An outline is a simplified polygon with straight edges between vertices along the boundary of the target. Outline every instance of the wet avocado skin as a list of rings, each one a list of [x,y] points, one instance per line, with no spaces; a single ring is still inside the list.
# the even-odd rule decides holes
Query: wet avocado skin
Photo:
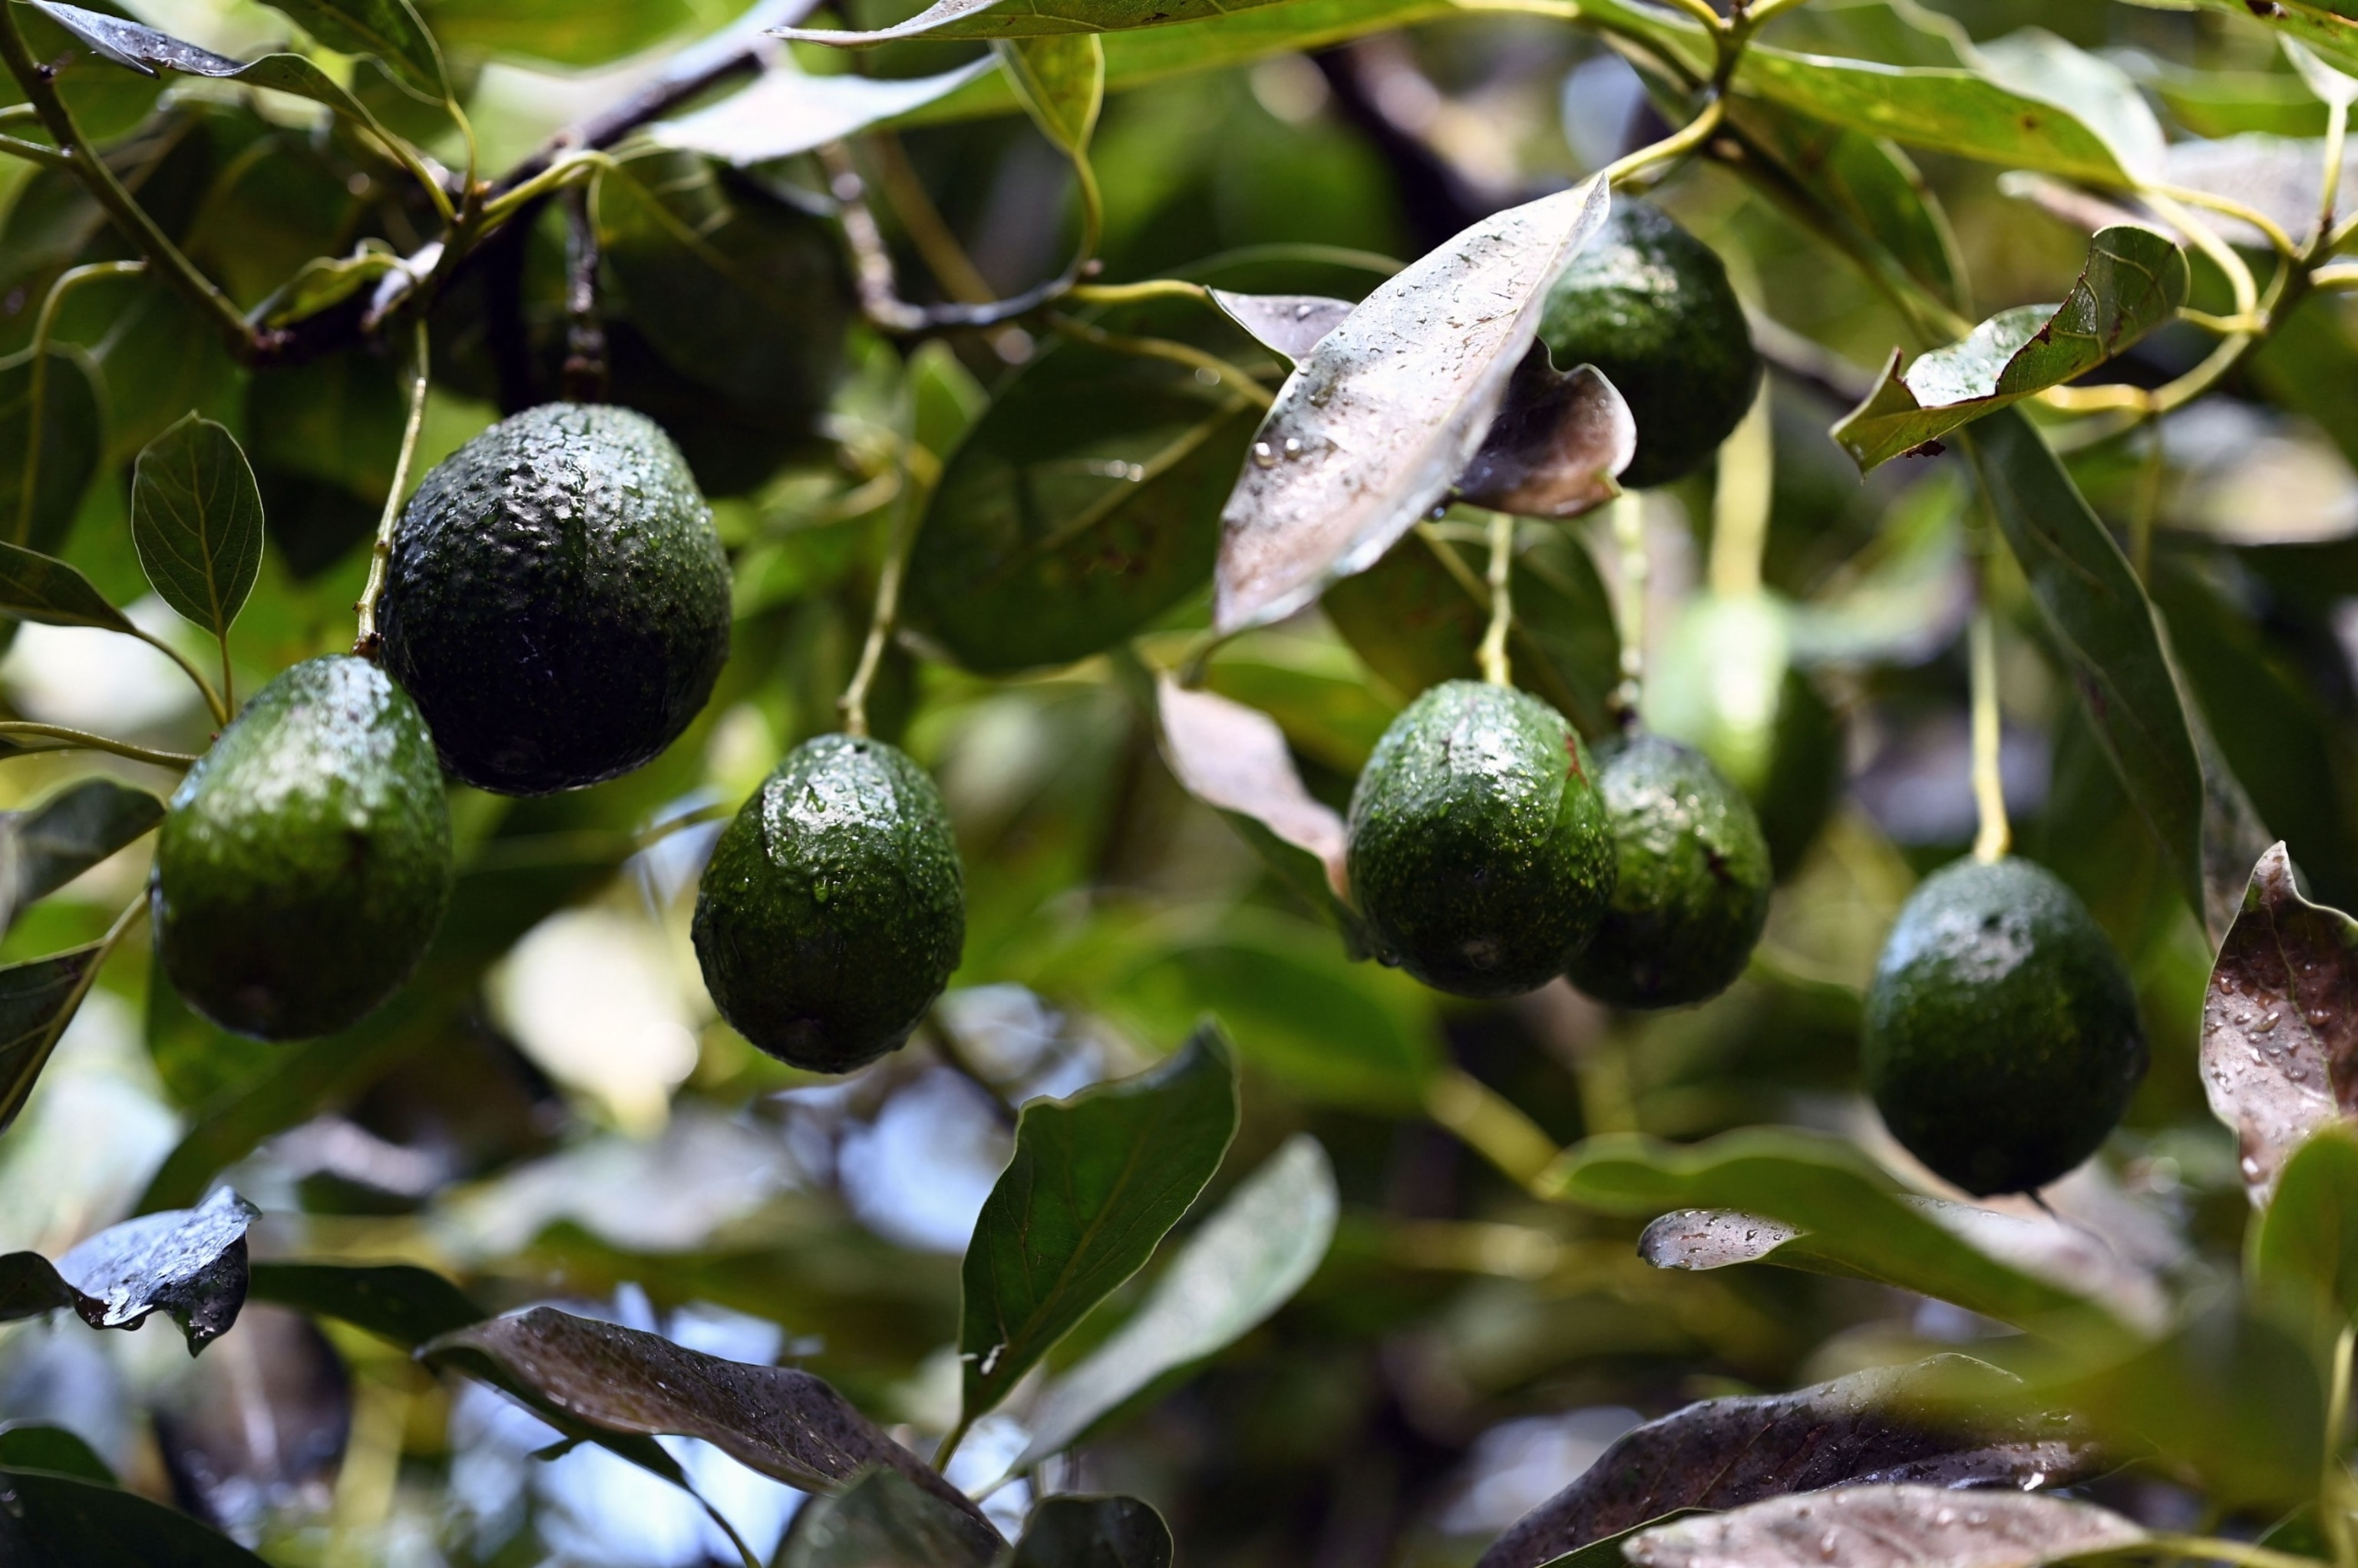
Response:
[[[1610,907],[1595,936],[1566,970],[1574,985],[1599,1000],[1625,1008],[1660,1008],[1699,1002],[1720,993],[1742,972],[1766,921],[1772,881],[1770,856],[1759,824],[1744,795],[1700,752],[1659,736],[1641,732],[1598,748],[1599,779],[1617,849],[1617,879]]]
[[[817,1072],[848,1073],[900,1046],[940,992],[960,959],[964,935],[963,877],[946,810],[933,780],[908,755],[880,741],[829,734],[795,748],[723,831],[701,881],[692,935],[708,988],[722,1016],[753,1044],[791,1065]]]
[[[644,416],[617,407],[551,404],[514,416],[479,436],[429,472],[404,512],[378,611],[385,666],[423,709],[447,767],[469,784],[509,795],[538,795],[595,784],[644,765],[679,735],[700,711],[727,657],[730,613],[729,566],[709,514],[676,446]]]
[[[1749,409],[1762,372],[1739,301],[1716,254],[1650,203],[1616,197],[1608,228],[1578,254],[1548,296],[1539,332],[1554,365],[1566,373],[1580,363],[1593,364],[1613,383],[1630,408],[1639,436],[1635,456],[1619,481],[1631,489],[1661,485],[1683,477],[1704,464]]]
[[[292,666],[262,689],[176,790],[159,835],[149,892],[157,953],[169,981],[192,1008],[227,1030],[265,1039],[293,1040],[331,1033],[355,1023],[399,989],[427,949],[447,907],[454,871],[445,789],[425,724],[415,705],[376,667],[353,656],[328,656]]]
[[[1357,784],[1349,810],[1348,880],[1379,955],[1437,989],[1471,997],[1499,997],[1531,990],[1557,976],[1596,929],[1613,889],[1614,850],[1590,759],[1571,726],[1543,700],[1512,688],[1460,679],[1429,688],[1383,734]]]
[[[1975,1195],[2034,1190],[2073,1169],[2098,1148],[2123,1114],[2147,1067],[2147,1049],[2133,989],[2119,959],[2078,898],[2054,875],[2029,862],[2010,859],[1992,864],[1962,861],[1928,877],[1905,905],[1887,943],[1867,998],[1863,1059],[1866,1085],[1893,1136],[1935,1172]]]

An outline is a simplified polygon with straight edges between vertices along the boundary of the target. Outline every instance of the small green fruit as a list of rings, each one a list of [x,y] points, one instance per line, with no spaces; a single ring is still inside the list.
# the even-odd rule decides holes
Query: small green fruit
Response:
[[[371,663],[331,655],[294,665],[263,688],[178,785],[160,831],[149,888],[158,959],[174,987],[194,1010],[226,1029],[269,1041],[331,1034],[360,1021],[399,989],[426,952],[448,904],[454,870],[445,790],[424,720],[410,699]]]
[[[643,766],[678,736],[703,708],[727,656],[731,612],[728,564],[709,512],[675,444],[645,416],[621,408],[554,403],[495,424],[432,470],[409,502],[397,533],[377,613],[387,669],[418,702],[449,772],[481,789],[535,795],[595,784]]]
[[[1384,732],[1357,784],[1349,813],[1348,870],[1351,890],[1379,956],[1439,989],[1473,997],[1504,997],[1535,989],[1557,976],[1596,930],[1614,886],[1614,849],[1585,747],[1560,714],[1534,697],[1513,688],[1462,680],[1436,685],[1411,704]]]
[[[1595,938],[1569,967],[1567,976],[1577,988],[1599,1000],[1625,1008],[1660,1008],[1699,1002],[1721,993],[1742,971],[1766,922],[1772,879],[1768,849],[1755,815],[1742,794],[1701,753],[1666,739],[1643,732],[1599,747],[1599,780],[1617,849],[1617,873],[1610,907]]]
[[[1579,253],[1548,296],[1539,332],[1556,368],[1567,372],[1580,363],[1592,364],[1610,380],[1628,405],[1639,436],[1635,456],[1619,480],[1631,489],[1656,486],[1681,479],[1707,461],[1750,408],[1762,372],[1741,306],[1717,255],[1647,201],[1616,198],[1607,229]]]
[[[1893,1135],[1931,1170],[1976,1195],[2038,1189],[2076,1167],[2098,1148],[2119,1120],[2147,1068],[2147,1049],[2132,986],[2116,955],[2075,894],[2051,873],[2030,862],[2010,859],[1993,863],[1959,862],[1928,877],[1905,905],[1883,951],[1867,999],[1863,1058],[1866,1084]]]
[[[723,1018],[756,1046],[795,1066],[827,1073],[848,1073],[902,1045],[944,988],[961,957],[965,915],[961,869],[946,809],[932,779],[905,752],[877,740],[829,734],[796,747],[724,829],[701,881],[692,935],[708,989]]]

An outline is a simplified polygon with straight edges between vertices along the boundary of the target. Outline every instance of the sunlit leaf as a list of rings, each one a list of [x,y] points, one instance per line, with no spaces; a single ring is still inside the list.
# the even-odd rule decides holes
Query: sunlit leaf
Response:
[[[224,427],[191,415],[149,443],[137,459],[132,493],[132,534],[142,566],[155,589],[181,615],[220,639],[225,637],[258,579],[264,545],[262,504],[254,474],[241,448]]]
[[[265,0],[329,48],[346,53],[373,56],[382,61],[408,87],[438,101],[448,91],[440,50],[409,0]]]
[[[638,52],[707,16],[691,0],[418,0],[418,10],[437,38],[452,49],[481,50],[570,67],[598,66]]]
[[[1959,1496],[1941,1487],[1912,1486],[1855,1486],[1819,1495],[1777,1498],[1727,1513],[1681,1520],[1639,1536],[1624,1549],[1628,1561],[1644,1568],[2035,1568],[2052,1561],[2138,1545],[2147,1539],[2142,1526],[2093,1505],[2005,1492]]]
[[[1350,301],[1314,296],[1243,294],[1216,288],[1209,291],[1213,304],[1265,347],[1295,363],[1307,357],[1321,341],[1345,319],[1355,307]]]
[[[1881,136],[1833,125],[1757,100],[1738,99],[1729,104],[1729,121],[1759,146],[1765,157],[1747,160],[1738,169],[1787,205],[1806,206],[1819,221],[1830,222],[1849,240],[1849,248],[1924,290],[1953,309],[1963,309],[1963,265],[1946,214],[1928,182],[1897,145]],[[1812,6],[1791,16],[1813,16],[1820,8]]]
[[[171,1563],[176,1568],[266,1568],[263,1559],[183,1513],[133,1493],[81,1477],[38,1470],[0,1468],[0,1561],[40,1564],[42,1568],[128,1568],[132,1565]]]
[[[2006,87],[2069,112],[2104,142],[2125,170],[2142,180],[2161,178],[2167,140],[2159,122],[2136,83],[2119,64],[2087,51],[2040,27],[2027,27],[1980,45],[1974,53],[1987,73]]]
[[[2075,380],[2170,320],[2186,298],[2190,275],[2183,253],[2169,240],[2149,229],[2117,227],[2101,231],[2092,242],[2086,267],[2061,307],[2028,306],[2009,309],[1985,321],[1961,343],[1920,356],[1902,372],[1898,355],[1868,398],[1834,427],[1833,435],[1865,471],[1938,438],[1976,418],[2046,389]]]
[[[1169,1528],[1152,1506],[1135,1498],[1062,1495],[1044,1498],[1032,1513],[1010,1563],[1010,1568],[1171,1568],[1175,1552]]]
[[[1027,38],[1094,33],[1186,23],[1282,3],[1278,0],[937,0],[916,16],[895,26],[867,32],[785,27],[776,30],[781,38],[847,47],[864,47],[907,38]]]
[[[89,779],[71,785],[31,808],[0,815],[0,931],[5,931],[23,908],[68,883],[155,827],[164,816],[164,804],[149,793],[104,779]]]
[[[1604,185],[1593,179],[1572,190],[1511,210],[1474,226],[1380,286],[1294,370],[1256,438],[1249,462],[1226,509],[1217,585],[1216,624],[1229,632],[1282,618],[1315,598],[1328,583],[1370,566],[1449,490],[1479,449],[1536,335],[1545,293],[1580,248],[1602,228],[1609,203]]]
[[[739,166],[756,165],[806,152],[920,109],[998,70],[998,59],[989,57],[930,78],[886,79],[853,74],[810,77],[783,61],[740,92],[685,115],[651,124],[646,135],[658,145],[696,152]]]
[[[1692,1404],[1621,1436],[1577,1478],[1509,1530],[1483,1554],[1477,1568],[1532,1568],[1685,1509],[1732,1509],[1778,1497],[1863,1484],[1909,1483],[1942,1488],[2063,1487],[2104,1467],[2083,1430],[2037,1416],[2012,1416],[1960,1422],[1954,1414],[1960,1389],[2019,1390],[2019,1379],[1966,1357],[1951,1355],[1913,1366],[1872,1369],[1785,1394],[1725,1398]]]
[[[248,1263],[244,1234],[260,1211],[225,1186],[195,1209],[147,1214],[104,1229],[77,1244],[51,1265],[36,1253],[16,1253],[0,1262],[0,1296],[15,1317],[69,1304],[93,1328],[136,1329],[153,1312],[163,1311],[181,1325],[192,1356],[233,1327],[246,1297]]]
[[[1045,136],[1069,156],[1084,153],[1093,136],[1105,93],[1106,64],[1102,40],[1093,33],[995,39],[994,49],[1028,114]]]
[[[983,1206],[964,1262],[963,1420],[970,1422],[992,1408],[1048,1350],[1146,1261],[1216,1173],[1238,1122],[1238,1095],[1232,1051],[1217,1025],[1205,1024],[1169,1060],[1146,1074],[1085,1091],[1066,1101],[1032,1101],[1022,1110],[1014,1154]]]
[[[1157,1280],[1148,1298],[1112,1336],[1054,1381],[1029,1416],[1033,1441],[1012,1468],[1020,1472],[1076,1442],[1102,1419],[1167,1373],[1221,1350],[1268,1318],[1305,1283],[1324,1257],[1334,1232],[1338,1204],[1330,1162],[1314,1138],[1298,1133],[1248,1180],[1188,1239]]]
[[[28,508],[25,490],[27,458],[33,437],[31,410],[36,371],[29,354],[0,362],[0,541],[49,553],[61,546],[100,463],[103,449],[102,401],[86,356],[77,351],[52,351],[41,376],[40,452]]]

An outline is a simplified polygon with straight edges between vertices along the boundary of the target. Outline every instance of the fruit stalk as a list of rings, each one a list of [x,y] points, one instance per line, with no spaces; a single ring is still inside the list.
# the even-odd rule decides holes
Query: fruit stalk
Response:
[[[865,703],[897,620],[901,588],[913,532],[908,520],[918,512],[909,493],[914,481],[910,472],[905,444],[902,455],[903,482],[892,516],[885,558],[881,568],[870,628],[854,675],[838,703],[847,734],[865,738],[870,732]]]
[[[1617,561],[1621,680],[1611,704],[1624,726],[1634,724],[1640,708],[1644,671],[1645,601],[1648,589],[1649,566],[1643,530],[1641,502],[1636,492],[1625,492],[1610,504],[1610,523]]]
[[[1487,588],[1490,605],[1490,619],[1479,649],[1479,665],[1484,681],[1499,687],[1511,684],[1507,639],[1513,622],[1511,586],[1515,523],[1514,516],[1503,511],[1489,514]]]
[[[361,598],[354,606],[359,619],[352,653],[362,657],[375,658],[381,642],[376,624],[376,608],[386,580],[395,531],[422,425],[430,375],[430,363],[426,323],[422,314],[416,322],[414,336],[414,373],[406,420],[371,557],[370,569]]]
[[[1975,609],[1969,633],[1972,697],[1972,778],[1979,821],[1973,854],[1983,864],[1996,863],[2009,853],[2011,839],[2004,796],[2001,765],[2001,720],[1998,697],[1995,629],[1985,600]]]
[[[1757,595],[1761,586],[1763,556],[1771,512],[1774,456],[1768,387],[1765,381],[1752,406],[1719,453],[1708,574],[1712,593],[1725,600]]]

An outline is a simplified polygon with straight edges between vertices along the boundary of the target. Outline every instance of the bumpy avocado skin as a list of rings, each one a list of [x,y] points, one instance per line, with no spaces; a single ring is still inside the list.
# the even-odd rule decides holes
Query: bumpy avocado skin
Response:
[[[423,709],[446,766],[471,785],[510,795],[544,795],[598,783],[644,765],[677,737],[700,711],[727,657],[730,615],[729,567],[708,510],[675,444],[644,415],[616,407],[552,403],[502,420],[435,468],[409,502],[397,533],[377,614],[386,667]]]
[[[1765,924],[1773,880],[1770,855],[1758,821],[1743,794],[1700,752],[1660,737],[1641,732],[1598,748],[1599,781],[1617,848],[1617,877],[1611,904],[1595,936],[1566,970],[1574,985],[1599,1000],[1628,1009],[1654,1009],[1700,1002],[1720,993],[1742,972]]]
[[[1863,1060],[1866,1084],[1892,1135],[1933,1171],[1976,1195],[2034,1190],[2075,1168],[2102,1144],[2125,1110],[2147,1068],[2147,1052],[2132,987],[2121,962],[2078,898],[2054,875],[2030,862],[2010,859],[1989,864],[1962,861],[1928,877],[1905,905],[1883,951],[1866,1004]]]
[[[722,833],[702,879],[691,933],[707,986],[722,1016],[754,1045],[795,1066],[824,1073],[848,1073],[900,1046],[943,989],[961,956],[965,922],[962,872],[946,809],[933,780],[907,754],[881,741],[836,734],[812,740],[792,752]]]
[[[1581,251],[1548,296],[1539,332],[1556,367],[1567,372],[1579,363],[1592,363],[1612,382],[1630,408],[1639,436],[1634,459],[1619,479],[1626,487],[1643,488],[1671,482],[1700,468],[1750,408],[1762,372],[1739,301],[1716,254],[1646,201],[1617,198],[1606,231]]]
[[[427,950],[449,903],[453,875],[451,834],[444,787],[425,721],[410,699],[371,663],[338,654],[294,665],[259,691],[176,790],[159,834],[149,889],[157,957],[173,986],[193,1009],[227,1030],[271,1041],[330,1034],[356,1023],[397,991]]]
[[[1604,803],[1585,746],[1560,714],[1534,696],[1509,687],[1459,679],[1429,688],[1382,735],[1355,789],[1348,817],[1349,884],[1379,956],[1438,989],[1471,997],[1500,997],[1534,989],[1558,975],[1599,926],[1613,890],[1616,860]]]

